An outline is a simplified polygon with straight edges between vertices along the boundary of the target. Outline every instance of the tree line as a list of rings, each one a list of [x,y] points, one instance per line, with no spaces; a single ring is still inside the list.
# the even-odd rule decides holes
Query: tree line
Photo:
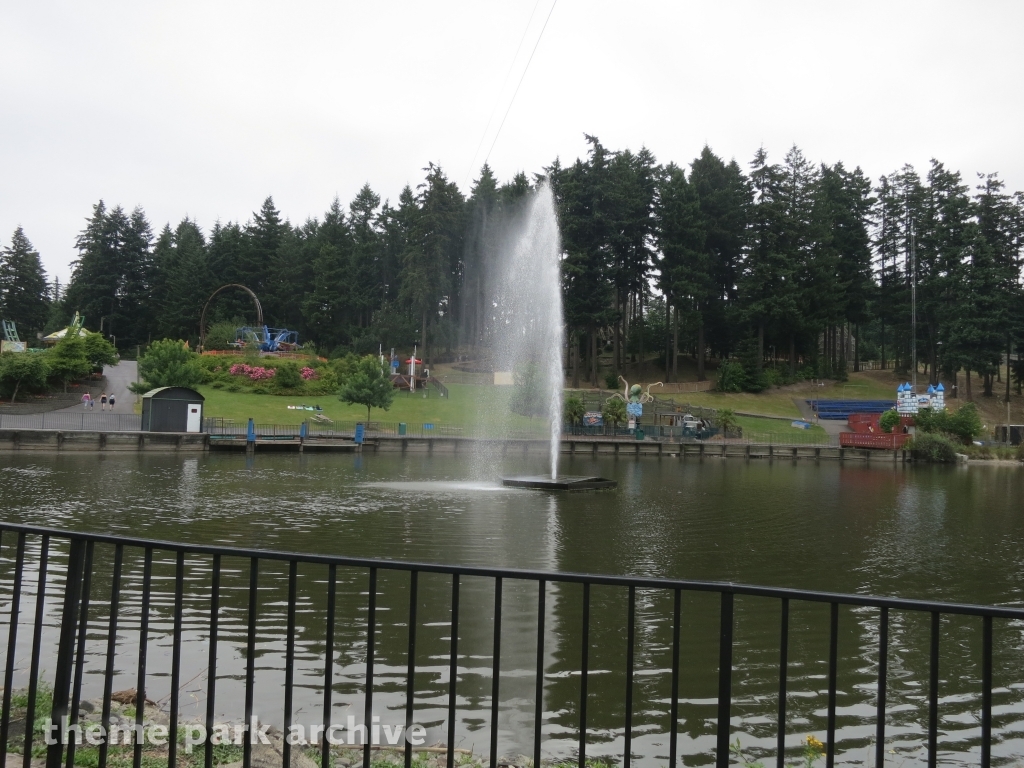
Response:
[[[394,204],[365,185],[346,207],[336,198],[324,214],[295,225],[284,219],[269,196],[248,222],[217,222],[207,231],[189,217],[155,234],[143,210],[97,203],[76,243],[78,252],[67,287],[48,281],[30,242],[20,228],[0,254],[0,314],[31,334],[62,327],[77,310],[123,350],[163,337],[198,341],[200,311],[211,292],[227,282],[248,285],[259,296],[268,325],[293,329],[324,353],[365,353],[417,343],[428,361],[487,355],[488,284],[501,245],[495,239],[538,183],[552,184],[562,237],[562,279],[567,332],[566,365],[574,380],[599,384],[598,356],[607,355],[615,373],[657,358],[669,380],[680,375],[681,361],[704,380],[718,361],[731,360],[728,387],[754,390],[802,376],[841,377],[867,359],[907,371],[913,348],[931,383],[965,371],[968,394],[973,372],[991,395],[1001,360],[1014,357],[1024,337],[1020,261],[1024,224],[1024,196],[1007,192],[996,174],[981,175],[973,185],[935,159],[924,175],[908,165],[872,182],[858,167],[811,163],[795,145],[777,162],[760,148],[748,164],[724,160],[706,146],[688,165],[660,164],[648,149],[611,151],[590,135],[588,153],[567,165],[557,160],[529,178],[524,172],[501,184],[486,164],[466,195],[437,165],[430,164],[420,185],[405,187]],[[253,320],[250,298],[225,291],[211,307],[210,322]]]

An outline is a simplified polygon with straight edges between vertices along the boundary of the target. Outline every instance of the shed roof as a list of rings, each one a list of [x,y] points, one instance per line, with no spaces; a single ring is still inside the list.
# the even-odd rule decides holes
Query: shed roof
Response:
[[[170,400],[187,400],[205,402],[204,396],[192,388],[167,386],[153,389],[141,396],[144,398],[150,398]]]

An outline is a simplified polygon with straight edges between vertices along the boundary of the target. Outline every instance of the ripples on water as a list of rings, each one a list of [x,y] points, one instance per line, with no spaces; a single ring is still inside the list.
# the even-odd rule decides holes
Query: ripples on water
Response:
[[[728,461],[572,459],[562,471],[615,477],[621,484],[615,493],[554,495],[502,488],[495,477],[469,477],[459,459],[426,455],[300,456],[30,456],[14,454],[0,471],[5,520],[161,539],[432,562],[721,580],[953,601],[1021,605],[1023,530],[1019,469],[973,468],[967,471]],[[774,758],[778,683],[779,603],[770,599],[736,598],[733,729],[751,757]],[[663,765],[668,754],[673,597],[662,591],[637,591],[633,751],[643,765]],[[682,605],[679,748],[688,766],[712,763],[717,690],[718,598],[685,593]],[[589,754],[621,758],[624,713],[627,593],[596,585],[592,590],[588,686]],[[504,585],[499,750],[508,755],[532,752],[538,585],[507,579]],[[841,609],[837,719],[839,763],[873,764],[878,611]],[[980,619],[943,618],[940,666],[940,763],[977,764],[980,705]],[[922,763],[927,706],[929,616],[891,612],[887,738],[893,765]],[[548,584],[546,617],[545,755],[568,756],[575,746],[580,677],[581,587]],[[493,583],[464,577],[461,587],[458,743],[485,753],[489,742]],[[791,604],[788,697],[790,757],[795,761],[806,733],[825,739],[829,606],[795,602]],[[429,727],[430,741],[443,740],[447,714],[450,578],[420,574],[415,721]],[[409,575],[379,572],[374,702],[383,722],[404,722]],[[367,573],[338,568],[333,721],[361,720],[366,641]],[[295,722],[320,723],[325,651],[326,567],[300,566],[298,583]],[[259,579],[256,709],[262,720],[280,723],[286,636],[287,565],[263,561]],[[246,560],[223,559],[217,688],[220,717],[242,717],[249,573]],[[1021,626],[995,621],[994,763],[1019,761],[1024,754],[1024,671]],[[210,558],[192,557],[186,563],[182,706],[186,717],[206,712]],[[169,698],[174,558],[155,552],[148,661],[150,698]],[[116,689],[134,687],[142,578],[142,553],[128,549],[120,598]],[[110,593],[110,548],[98,547],[87,648],[86,696],[100,693]],[[36,577],[26,571],[18,647],[20,685],[25,682]],[[65,552],[51,552],[45,642],[52,653]],[[14,546],[13,536],[0,541],[0,618],[8,616]],[[538,472],[541,461],[506,464],[506,472]],[[28,563],[38,566],[38,539],[30,540]]]

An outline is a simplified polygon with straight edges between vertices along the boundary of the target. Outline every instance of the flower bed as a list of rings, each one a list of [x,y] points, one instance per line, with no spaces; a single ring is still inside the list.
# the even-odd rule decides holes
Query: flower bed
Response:
[[[275,370],[271,368],[266,368],[262,366],[250,366],[244,363],[236,363],[229,368],[230,375],[242,375],[246,376],[253,381],[267,380],[273,378],[275,374]]]

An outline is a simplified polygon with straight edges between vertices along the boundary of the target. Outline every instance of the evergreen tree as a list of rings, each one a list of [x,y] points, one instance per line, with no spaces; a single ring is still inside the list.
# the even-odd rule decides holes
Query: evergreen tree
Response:
[[[207,262],[211,277],[211,288],[207,295],[203,297],[205,302],[213,291],[224,285],[233,284],[249,285],[250,280],[243,263],[246,251],[246,239],[238,223],[229,222],[222,226],[218,220],[211,231],[207,252]],[[249,323],[256,323],[255,312],[251,298],[241,290],[228,290],[219,294],[208,312],[208,317],[211,322],[226,320],[233,318],[247,318]]]
[[[802,178],[790,179],[786,169],[775,164],[768,164],[766,151],[758,150],[752,163],[751,184],[755,194],[752,216],[751,244],[740,278],[740,296],[743,303],[743,313],[756,332],[755,373],[760,374],[764,356],[764,340],[766,329],[776,324],[791,323],[797,317],[798,263],[793,254],[803,245],[798,221],[787,222],[787,213],[798,210],[801,215],[805,201]],[[766,385],[758,379],[750,383],[754,389],[761,389]]]
[[[386,299],[386,291],[390,288],[385,281],[383,258],[383,240],[379,226],[379,208],[381,199],[371,188],[369,184],[365,184],[349,206],[349,223],[352,243],[350,272],[348,282],[352,290],[352,306],[356,314],[355,321],[360,328],[369,327],[374,313]]]
[[[283,319],[283,304],[292,300],[295,295],[288,290],[287,271],[295,266],[282,260],[281,248],[287,236],[291,234],[291,225],[282,220],[272,198],[268,196],[264,201],[259,211],[253,213],[253,218],[243,229],[243,243],[237,258],[238,273],[242,283],[249,287],[259,298],[263,307],[265,321],[270,325],[278,325]]]
[[[661,255],[659,285],[675,310],[674,331],[671,346],[673,360],[666,363],[673,375],[677,373],[677,362],[674,357],[678,350],[678,321],[681,312],[688,325],[697,329],[697,366],[698,380],[705,381],[704,358],[704,318],[716,289],[711,267],[711,258],[706,248],[706,231],[696,191],[686,178],[685,172],[673,163],[669,163],[659,183],[657,217],[657,244]]]
[[[738,314],[732,307],[738,303],[738,283],[748,239],[748,225],[752,196],[749,181],[734,160],[727,165],[706,146],[690,165],[690,183],[697,196],[705,239],[704,247],[714,288],[700,316],[701,328],[707,328],[708,347],[722,355],[727,355],[733,342],[732,317]],[[698,358],[698,365],[702,367],[702,360]]]
[[[23,340],[33,339],[36,333],[44,330],[49,310],[49,303],[47,279],[38,254],[20,226],[12,234],[11,244],[0,252],[0,316],[15,323]]]
[[[616,319],[617,311],[611,304],[613,297],[613,284],[609,277],[612,264],[609,243],[609,219],[606,198],[609,155],[595,137],[587,136],[591,146],[587,163],[578,158],[573,165],[563,169],[558,163],[547,169],[557,204],[564,256],[562,262],[563,308],[572,353],[573,385],[579,385],[581,343],[585,351],[593,387],[598,385],[597,361],[600,331]]]
[[[992,248],[979,230],[978,224],[972,223],[969,227],[965,261],[957,271],[949,336],[952,355],[958,367],[963,367],[966,372],[966,394],[968,400],[973,400],[972,371],[979,373],[985,382],[986,395],[991,395],[991,380],[999,364],[1004,345],[1005,329],[1002,323],[1003,303],[1000,293],[1001,274]]]
[[[160,278],[160,290],[156,299],[160,309],[156,325],[156,333],[163,338],[187,340],[197,344],[200,333],[199,323],[203,306],[215,287],[207,263],[206,240],[196,221],[184,218],[173,232],[166,226],[158,240],[154,252]]]
[[[412,228],[410,241],[403,256],[403,298],[421,319],[420,334],[423,359],[430,363],[429,330],[441,318],[449,317],[454,307],[458,306],[461,278],[462,235],[464,198],[454,183],[448,181],[441,168],[431,163],[426,170],[427,176],[416,198],[418,213]]]
[[[490,167],[485,163],[480,172],[480,176],[474,183],[466,207],[466,232],[464,244],[464,284],[462,313],[465,342],[474,347],[482,341],[486,326],[488,285],[488,276],[492,274],[497,252],[496,231],[499,214],[499,193],[496,179]]]

